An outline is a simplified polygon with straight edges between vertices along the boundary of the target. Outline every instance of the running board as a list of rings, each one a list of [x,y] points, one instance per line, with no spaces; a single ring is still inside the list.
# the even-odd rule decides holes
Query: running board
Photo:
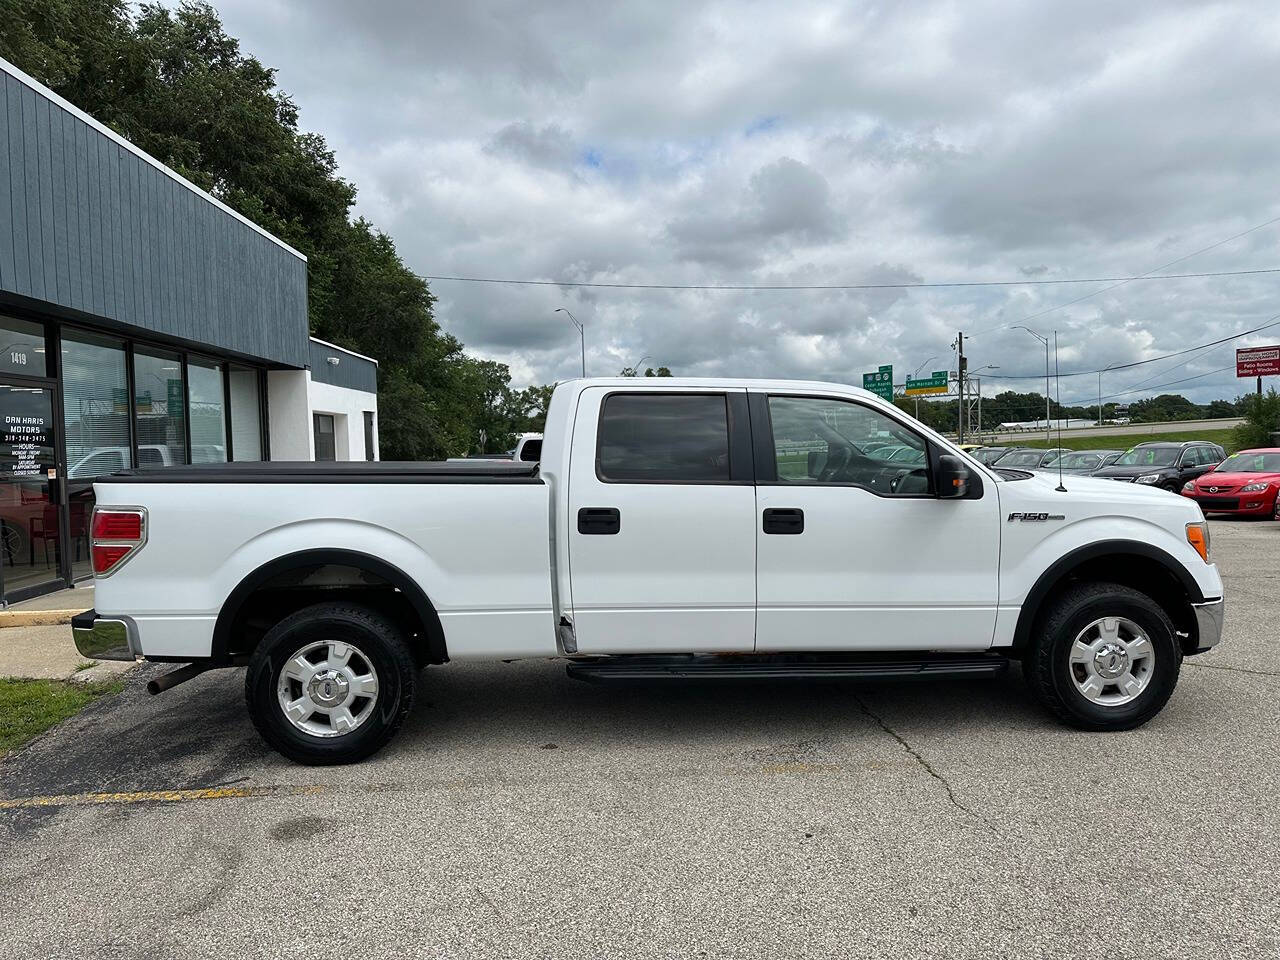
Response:
[[[567,664],[568,677],[590,682],[621,680],[684,679],[834,679],[869,680],[956,677],[996,677],[1008,669],[1008,658],[993,654],[939,654],[916,656],[899,654],[895,655],[733,655],[667,656],[627,655],[575,661]]]

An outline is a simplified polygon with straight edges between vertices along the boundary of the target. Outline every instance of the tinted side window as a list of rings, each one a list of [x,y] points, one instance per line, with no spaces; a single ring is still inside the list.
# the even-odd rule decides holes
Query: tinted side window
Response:
[[[520,460],[524,462],[540,462],[542,439],[529,439],[521,449]]]
[[[606,398],[600,415],[597,460],[598,474],[602,480],[616,482],[713,483],[730,481],[728,412],[725,395],[719,394],[687,395],[653,395],[615,394]]]
[[[818,397],[769,396],[768,404],[775,453],[778,482],[858,485],[884,496],[921,496],[930,492],[926,440],[877,410],[849,401]],[[1038,460],[1040,454],[1032,451],[1032,458]]]

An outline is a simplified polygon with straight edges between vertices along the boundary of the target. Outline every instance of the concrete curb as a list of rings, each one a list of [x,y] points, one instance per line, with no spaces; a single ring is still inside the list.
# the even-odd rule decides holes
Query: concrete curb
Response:
[[[16,610],[0,611],[0,629],[12,627],[57,625],[70,623],[73,616],[82,612],[80,608],[73,610]]]
[[[71,682],[88,684],[111,679],[126,674],[139,666],[137,661],[95,661],[93,667],[77,671],[66,679]]]

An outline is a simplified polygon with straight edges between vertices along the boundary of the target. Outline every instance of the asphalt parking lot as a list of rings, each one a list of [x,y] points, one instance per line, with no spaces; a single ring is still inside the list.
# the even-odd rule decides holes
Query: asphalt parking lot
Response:
[[[360,766],[324,769],[293,766],[261,746],[241,707],[242,671],[213,672],[156,698],[145,695],[142,670],[123,695],[101,702],[0,765],[0,797],[63,799],[0,809],[0,955],[18,957],[482,956],[487,957],[713,956],[1008,957],[1259,957],[1280,955],[1280,523],[1213,522],[1213,548],[1227,583],[1228,619],[1222,646],[1187,663],[1172,703],[1146,728],[1123,734],[1091,735],[1062,728],[1031,706],[1016,671],[1001,680],[868,686],[663,684],[604,687],[570,681],[557,663],[454,665],[432,670],[411,724],[388,750]],[[137,791],[204,791],[180,802]],[[121,792],[111,803],[89,803],[77,793]]]

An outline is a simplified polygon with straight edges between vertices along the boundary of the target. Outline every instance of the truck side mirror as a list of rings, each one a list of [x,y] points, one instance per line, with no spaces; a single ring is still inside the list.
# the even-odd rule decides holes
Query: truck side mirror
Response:
[[[812,450],[807,453],[806,470],[806,474],[809,479],[818,479],[821,473],[822,468],[828,456],[820,451]]]
[[[964,497],[968,492],[970,476],[970,471],[961,459],[951,454],[944,453],[938,456],[935,474],[937,497],[951,499]]]

